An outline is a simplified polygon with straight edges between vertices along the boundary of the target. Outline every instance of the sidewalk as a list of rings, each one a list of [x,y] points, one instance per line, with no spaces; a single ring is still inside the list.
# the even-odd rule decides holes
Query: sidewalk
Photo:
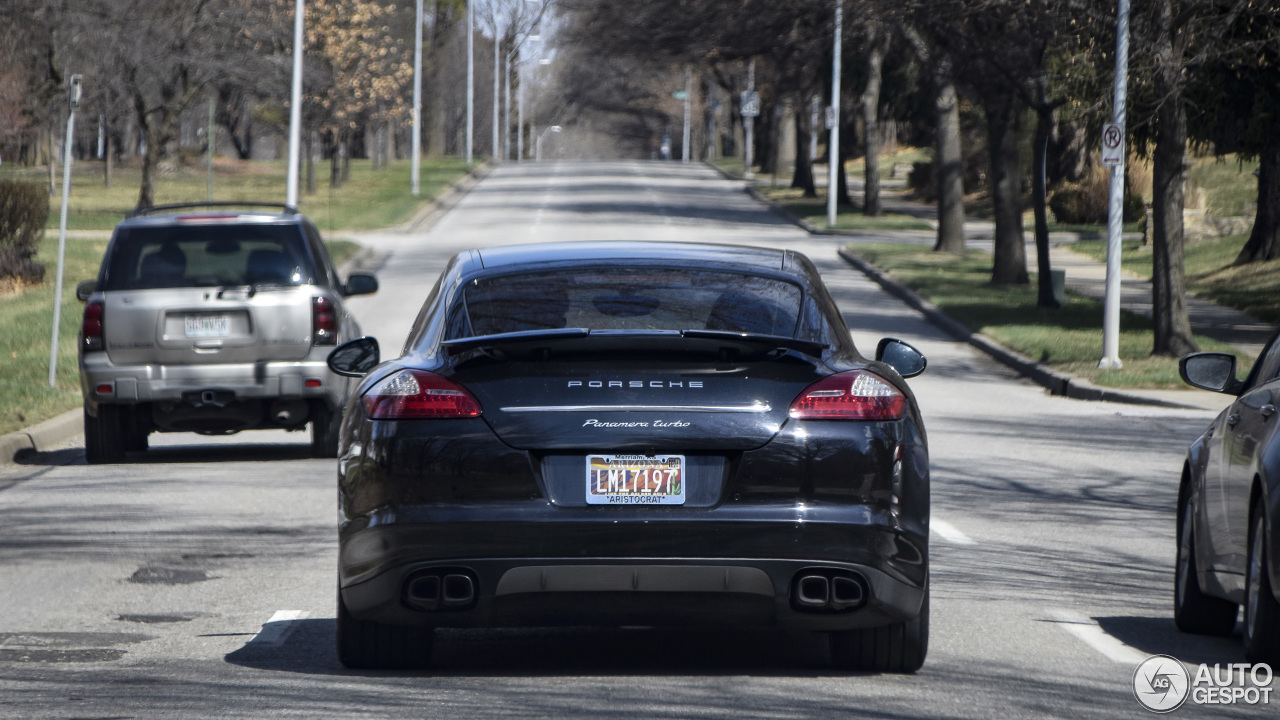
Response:
[[[1188,312],[1193,331],[1227,344],[1251,356],[1258,355],[1277,328],[1245,313],[1187,294]],[[1081,239],[1081,233],[1055,232],[1050,234],[1050,263],[1052,268],[1066,271],[1066,288],[1085,296],[1100,299],[1105,297],[1106,264],[1071,251],[1070,246]],[[1127,390],[1109,393],[1109,399],[1165,405],[1173,404],[1217,411],[1230,404],[1232,397],[1188,388],[1184,390]],[[888,240],[931,247],[935,240],[935,232],[918,230],[872,231],[846,231],[817,228],[796,219],[796,223],[812,232],[848,237],[852,243]],[[886,212],[912,216],[936,224],[936,206],[904,198],[899,188],[903,183],[890,180],[882,182],[882,205]],[[1123,310],[1150,318],[1152,314],[1152,289],[1150,281],[1125,272],[1121,282],[1121,306]],[[991,252],[994,222],[973,218],[965,218],[966,247]],[[1054,383],[1053,377],[1063,374],[1033,362],[1034,368],[1026,367],[1027,363],[1018,369],[1047,387]],[[981,341],[976,346],[994,355],[1002,351],[1010,356],[1016,355],[979,335]],[[1036,253],[1033,233],[1026,232],[1029,270],[1035,271]],[[856,197],[863,191],[863,179],[851,175],[848,179],[850,195]],[[814,167],[820,193],[825,187],[826,174]],[[1079,387],[1094,387],[1077,377],[1069,383]],[[768,179],[756,177],[756,186],[768,185]],[[1008,363],[1009,357],[996,357]],[[883,284],[887,279],[874,278]],[[727,177],[733,176],[720,170]]]

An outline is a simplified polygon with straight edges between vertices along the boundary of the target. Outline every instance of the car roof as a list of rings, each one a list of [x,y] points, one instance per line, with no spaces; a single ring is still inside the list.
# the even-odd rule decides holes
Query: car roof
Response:
[[[642,261],[671,261],[722,264],[743,265],[764,270],[781,270],[787,267],[788,251],[742,246],[701,243],[642,241],[589,241],[518,245],[487,248],[475,251],[484,269],[495,269],[509,266],[582,261],[588,262],[637,260]]]
[[[303,215],[265,212],[260,211],[191,210],[177,213],[165,213],[127,218],[119,223],[119,227],[169,226],[181,223],[224,224],[295,224],[302,221]]]

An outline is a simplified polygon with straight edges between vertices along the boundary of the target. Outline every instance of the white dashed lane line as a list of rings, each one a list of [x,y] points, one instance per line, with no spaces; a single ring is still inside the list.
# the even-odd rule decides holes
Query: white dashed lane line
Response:
[[[282,645],[290,633],[295,629],[298,621],[309,617],[309,613],[305,611],[291,610],[279,610],[262,626],[262,628],[249,642],[257,646],[276,647]]]
[[[1146,659],[1147,655],[1108,634],[1094,621],[1077,612],[1064,609],[1055,609],[1050,612],[1052,622],[1056,623],[1063,629],[1076,637],[1115,663],[1134,666]]]
[[[975,541],[970,538],[963,532],[950,523],[936,518],[931,518],[930,523],[931,532],[946,542],[957,545],[976,545]]]

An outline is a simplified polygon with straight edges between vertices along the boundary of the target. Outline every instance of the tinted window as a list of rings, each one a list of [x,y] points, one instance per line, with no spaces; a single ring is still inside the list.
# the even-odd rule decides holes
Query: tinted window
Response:
[[[233,285],[291,285],[314,284],[316,274],[297,227],[290,225],[183,225],[120,229],[111,246],[103,290],[118,290],[187,287],[215,287]]]
[[[661,330],[703,329],[794,336],[803,291],[793,283],[773,278],[727,272],[653,268],[576,268],[563,270],[485,278],[467,285],[458,315],[450,318],[450,337],[476,336],[519,331],[572,327],[594,329]]]

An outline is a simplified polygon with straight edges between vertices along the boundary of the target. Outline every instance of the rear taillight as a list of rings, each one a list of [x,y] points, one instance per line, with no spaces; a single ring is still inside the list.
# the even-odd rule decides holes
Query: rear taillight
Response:
[[[446,418],[472,418],[480,416],[482,411],[478,402],[462,387],[443,377],[429,372],[417,370],[403,370],[380,381],[364,395],[363,402],[367,415],[372,419],[423,419]]]
[[[87,351],[98,351],[104,349],[103,333],[104,304],[100,301],[94,301],[87,304],[84,311],[81,333],[83,349]]]
[[[313,300],[313,345],[336,345],[337,333],[337,319],[335,309],[332,302],[325,297],[315,296]]]
[[[876,374],[863,370],[854,370],[827,377],[806,388],[795,400],[790,409],[790,416],[797,419],[812,420],[866,420],[879,421],[900,419],[905,411],[906,401],[904,394],[890,383]]]

